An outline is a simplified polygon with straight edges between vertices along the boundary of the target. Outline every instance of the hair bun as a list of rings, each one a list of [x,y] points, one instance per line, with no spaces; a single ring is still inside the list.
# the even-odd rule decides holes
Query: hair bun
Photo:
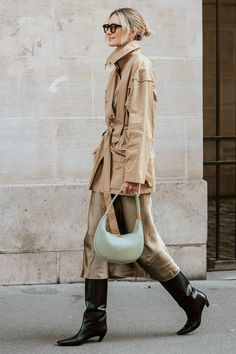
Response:
[[[150,36],[152,33],[152,31],[146,26],[145,25],[144,35],[146,36]]]

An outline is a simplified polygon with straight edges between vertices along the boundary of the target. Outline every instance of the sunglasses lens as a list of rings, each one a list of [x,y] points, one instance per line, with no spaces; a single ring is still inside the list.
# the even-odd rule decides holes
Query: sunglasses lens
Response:
[[[107,25],[103,25],[104,32],[106,33],[108,30],[108,26]]]
[[[110,28],[111,33],[115,33],[116,29],[116,25],[111,25]]]

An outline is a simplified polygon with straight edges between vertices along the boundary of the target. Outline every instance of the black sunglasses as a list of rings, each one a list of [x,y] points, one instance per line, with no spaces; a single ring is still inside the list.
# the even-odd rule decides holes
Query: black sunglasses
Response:
[[[108,25],[110,24],[104,24],[103,27],[105,33],[107,33],[107,32],[110,27],[110,32],[113,33],[117,32],[116,31],[117,27],[122,27],[122,25],[117,24],[113,23],[112,24]]]

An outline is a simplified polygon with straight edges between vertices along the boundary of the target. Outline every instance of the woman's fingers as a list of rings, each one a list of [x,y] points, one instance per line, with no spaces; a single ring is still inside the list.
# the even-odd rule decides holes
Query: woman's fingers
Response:
[[[128,182],[124,182],[122,186],[120,187],[123,188],[123,192],[119,194],[132,194],[132,195],[137,193],[139,184],[137,183]]]
[[[127,194],[127,184],[125,181],[121,187],[123,190],[120,194]]]

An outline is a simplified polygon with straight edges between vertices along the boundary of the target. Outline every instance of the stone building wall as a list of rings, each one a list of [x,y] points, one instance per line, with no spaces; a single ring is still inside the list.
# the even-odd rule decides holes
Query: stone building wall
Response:
[[[192,279],[204,279],[206,274],[207,200],[207,183],[203,180],[202,115],[202,5],[201,0],[167,0],[127,1],[35,0],[16,1],[0,0],[1,14],[0,48],[1,78],[0,95],[1,99],[0,118],[0,284],[31,284],[84,281],[80,277],[84,236],[86,231],[90,192],[87,187],[93,159],[92,152],[99,142],[102,133],[105,129],[104,116],[104,92],[109,72],[104,70],[104,63],[112,48],[106,46],[101,26],[114,8],[129,6],[139,10],[154,32],[153,36],[144,39],[141,43],[142,52],[150,57],[155,67],[157,79],[158,109],[155,137],[157,192],[153,194],[153,213],[157,229],[184,273]]]

